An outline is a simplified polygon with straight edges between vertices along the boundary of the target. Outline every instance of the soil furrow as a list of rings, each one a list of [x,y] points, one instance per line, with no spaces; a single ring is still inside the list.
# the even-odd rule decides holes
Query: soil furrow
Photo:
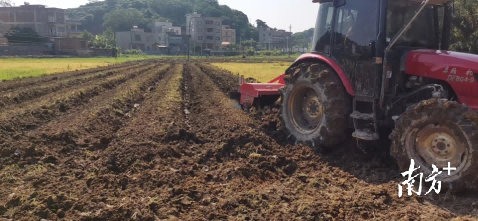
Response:
[[[0,92],[10,91],[26,87],[37,84],[50,82],[54,81],[63,80],[75,77],[92,73],[102,72],[107,70],[111,71],[112,70],[123,69],[128,67],[128,66],[132,67],[138,65],[138,63],[150,62],[152,61],[134,61],[132,62],[126,62],[121,64],[105,66],[96,68],[69,72],[52,74],[39,77],[33,77],[17,79],[5,81],[0,81]]]
[[[32,139],[42,137],[43,143],[35,148],[35,153],[46,152],[45,156],[36,165],[29,165],[24,163],[14,164],[16,166],[8,166],[0,173],[0,177],[11,184],[4,184],[0,193],[1,198],[7,199],[8,194],[16,191],[15,187],[22,181],[15,178],[18,174],[27,173],[26,179],[32,180],[33,186],[27,186],[22,194],[35,194],[35,199],[22,203],[31,207],[31,213],[25,214],[19,212],[12,216],[17,219],[21,217],[32,217],[50,218],[55,217],[63,219],[65,210],[59,209],[65,207],[71,208],[72,206],[69,202],[74,201],[91,204],[90,198],[83,198],[85,188],[88,188],[99,169],[94,165],[96,160],[102,162],[102,149],[106,148],[109,142],[95,141],[98,136],[97,132],[101,132],[103,136],[111,137],[117,136],[117,142],[122,142],[124,137],[121,133],[128,133],[131,129],[150,121],[150,110],[159,116],[163,114],[172,115],[170,111],[161,111],[178,105],[180,101],[181,66],[177,66],[174,70],[168,72],[168,65],[152,70],[120,86],[113,91],[101,95],[103,99],[97,99],[91,103],[92,107],[80,113],[69,124],[67,116],[40,129],[30,134]],[[81,217],[87,220],[89,215],[83,211],[94,211],[86,209],[73,207],[71,213],[75,213],[72,217]],[[129,125],[130,129],[126,129],[118,135],[114,133],[121,128],[123,124]],[[54,177],[60,177],[60,186],[55,182],[45,182]],[[13,211],[15,206],[10,206],[11,199],[4,202],[0,201]],[[47,202],[52,201],[52,196],[61,205],[53,206]],[[131,112],[118,115],[118,111],[123,111],[132,107]],[[102,191],[100,187],[92,196],[99,197]],[[75,141],[91,139],[88,144]],[[159,127],[163,123],[155,119]],[[162,128],[166,128],[170,124],[163,124]],[[135,132],[142,133],[144,127]],[[37,189],[34,193],[30,192],[31,188]],[[135,140],[135,134],[128,137]],[[6,172],[12,176],[5,177]],[[58,133],[53,132],[56,126]],[[72,141],[73,136],[79,138]],[[68,184],[63,183],[68,179]],[[99,142],[98,146],[93,144]],[[167,79],[161,80],[164,76]],[[51,188],[55,189],[52,193]]]
[[[154,158],[178,158],[177,148],[164,144],[169,142],[178,143],[184,139],[188,139],[182,128],[181,98],[182,65],[178,65],[170,70],[165,76],[163,80],[158,83],[154,92],[148,95],[135,114],[132,120],[128,121],[116,134],[106,150],[99,152],[93,166],[89,167],[92,172],[86,184],[80,183],[83,189],[77,188],[78,194],[84,194],[85,198],[80,199],[76,202],[80,209],[70,210],[71,217],[80,215],[84,220],[100,220],[104,219],[115,220],[124,220],[134,216],[138,220],[154,220],[155,212],[155,201],[160,200],[155,190],[161,177],[151,178],[161,170],[170,171],[170,168],[164,168],[156,162]],[[103,196],[108,196],[108,200],[103,201]],[[126,206],[123,202],[128,202]],[[77,162],[75,165],[79,167]]]
[[[34,142],[38,153],[34,154],[38,158],[48,158],[49,152],[53,156],[59,154],[68,153],[72,148],[79,147],[87,148],[88,152],[106,148],[117,130],[122,127],[124,121],[132,118],[147,94],[152,92],[157,81],[162,78],[169,68],[169,65],[164,65],[159,68],[150,70],[143,74],[124,83],[113,89],[93,98],[88,102],[87,107],[79,111],[74,111],[64,116],[62,116],[35,130],[26,132],[24,141],[16,142],[14,146],[29,146]],[[21,147],[19,152],[26,152]],[[23,157],[20,154],[19,158]]]
[[[90,90],[95,88],[100,87],[106,90],[111,89],[111,85],[112,86],[119,82],[121,83],[130,78],[133,78],[153,68],[159,64],[151,64],[135,69],[131,70],[127,70],[108,76],[93,83],[82,85],[76,85],[72,87],[68,88],[64,88],[51,95],[42,96],[32,99],[28,102],[20,103],[11,105],[4,109],[0,111],[0,120],[9,116],[9,113],[14,112],[18,112],[18,110],[29,109],[38,107],[48,105],[57,101],[63,101],[67,102],[72,98],[76,96],[85,94]]]
[[[55,92],[68,87],[80,85],[95,80],[99,80],[106,77],[111,76],[122,71],[122,69],[115,70],[90,74],[82,75],[79,77],[74,77],[74,79],[68,80],[70,79],[60,82],[55,82],[47,84],[44,84],[24,89],[16,90],[12,92],[3,92],[0,98],[0,108],[4,108],[12,104],[18,104],[39,97]]]
[[[234,74],[226,70],[215,67],[209,64],[196,64],[197,66],[201,68],[201,70],[211,78],[216,85],[216,86],[220,88],[223,93],[227,94],[230,92],[237,91],[238,87],[239,79],[240,75]]]
[[[390,182],[382,185],[370,184],[338,168],[328,166],[326,162],[310,148],[302,145],[281,145],[262,132],[260,126],[242,112],[229,106],[228,100],[207,76],[197,68],[190,66],[192,99],[191,116],[192,130],[203,144],[189,149],[200,153],[190,153],[194,160],[186,165],[197,163],[198,170],[184,171],[185,174],[195,174],[180,179],[178,190],[170,194],[170,201],[179,203],[168,203],[163,207],[172,207],[180,219],[191,220],[195,218],[212,220],[239,219],[276,220],[288,220],[345,219],[354,220],[374,217],[380,219],[392,218],[395,214],[387,211],[400,211],[409,215],[414,220],[424,214],[433,219],[449,219],[453,215],[444,211],[437,213],[438,208],[429,204],[423,205],[419,198],[400,199],[396,195],[396,182]],[[419,213],[418,206],[422,205]],[[182,157],[180,161],[187,161]]]
[[[14,152],[16,148],[9,145],[12,140],[17,140],[26,134],[25,132],[33,130],[57,117],[67,114],[69,110],[75,107],[84,105],[90,101],[90,99],[115,88],[126,81],[153,69],[159,65],[153,64],[131,72],[126,72],[113,76],[109,77],[102,81],[97,82],[86,87],[80,86],[69,89],[63,93],[58,93],[54,96],[46,97],[35,102],[31,102],[23,107],[12,107],[7,111],[0,113],[0,147],[2,147],[1,154],[4,157],[11,156]]]

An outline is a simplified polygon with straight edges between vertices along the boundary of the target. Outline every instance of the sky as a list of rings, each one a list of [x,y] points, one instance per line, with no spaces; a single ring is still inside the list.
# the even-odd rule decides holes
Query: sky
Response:
[[[318,4],[313,4],[311,0],[218,0],[220,4],[229,6],[230,8],[239,10],[245,13],[248,17],[251,23],[255,24],[255,22],[258,18],[264,21],[271,27],[280,29],[289,30],[289,26],[292,25],[292,32],[300,32],[308,29],[314,27],[317,13],[318,11]],[[41,4],[49,6],[47,7],[66,8],[73,8],[87,3],[87,0],[13,0],[12,2],[17,5],[21,5],[26,1],[32,4]]]

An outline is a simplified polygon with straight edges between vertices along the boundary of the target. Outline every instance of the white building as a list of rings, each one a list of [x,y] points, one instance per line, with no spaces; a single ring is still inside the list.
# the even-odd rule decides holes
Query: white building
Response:
[[[262,27],[257,29],[259,29],[259,46],[265,49],[271,50],[272,49],[287,49],[287,46],[291,47],[291,38],[292,34],[291,32],[287,32],[284,30],[277,30],[270,28],[264,28]]]
[[[236,31],[235,29],[231,29],[229,25],[223,25],[222,28],[222,43],[232,44],[236,44]]]
[[[115,34],[116,46],[120,48],[124,51],[125,50],[138,49],[144,51],[155,51],[156,49],[157,48],[153,47],[154,41],[154,37],[153,33],[144,32],[144,29],[139,29],[139,28],[135,26],[131,31],[121,32],[116,32]]]
[[[161,22],[157,21],[153,23],[152,32],[154,36],[154,39],[153,43],[155,42],[159,44],[160,45],[167,46],[168,44],[168,33],[174,32],[177,35],[181,35],[181,27],[177,27],[175,26],[170,22]]]
[[[204,49],[220,50],[222,43],[222,18],[212,17],[202,17],[200,14],[195,13],[191,14],[186,14],[186,31],[187,35],[191,35],[191,41],[193,45],[193,49],[196,46],[200,46]]]

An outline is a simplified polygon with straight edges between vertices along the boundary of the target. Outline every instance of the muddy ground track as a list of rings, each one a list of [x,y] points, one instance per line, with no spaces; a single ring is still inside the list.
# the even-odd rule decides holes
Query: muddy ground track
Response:
[[[0,110],[1,122],[10,127],[0,126],[1,163],[0,178],[0,217],[16,220],[62,219],[69,220],[154,220],[162,219],[183,220],[306,220],[415,219],[436,220],[471,214],[474,205],[463,203],[465,199],[442,199],[449,207],[433,206],[428,199],[419,197],[398,198],[396,192],[397,182],[390,178],[391,168],[382,169],[380,163],[363,160],[361,153],[345,154],[349,149],[320,155],[311,148],[301,144],[294,145],[281,134],[274,108],[261,112],[246,113],[230,106],[227,93],[237,81],[234,75],[206,64],[190,64],[178,62],[168,64],[152,62],[151,66],[145,65],[133,71],[122,71],[97,82],[59,89],[79,92],[82,87],[85,93],[51,93],[32,99],[37,105],[23,103],[10,105],[6,110]],[[458,206],[467,207],[466,210],[454,210]],[[42,114],[26,114],[38,111]]]

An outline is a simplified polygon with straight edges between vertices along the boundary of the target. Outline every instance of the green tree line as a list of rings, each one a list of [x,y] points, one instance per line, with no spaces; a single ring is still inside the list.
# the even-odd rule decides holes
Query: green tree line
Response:
[[[453,50],[478,54],[478,0],[461,0],[454,2],[454,14],[452,19],[451,48]]]
[[[232,26],[230,27],[236,30],[236,38],[254,39],[258,38],[257,28],[250,24],[247,15],[240,11],[232,9],[225,5],[220,5],[217,0],[108,0],[102,1],[90,0],[89,3],[78,8],[68,10],[68,14],[71,19],[81,20],[85,29],[94,34],[100,34],[103,30],[110,29],[117,31],[128,31],[134,26],[145,29],[145,31],[151,31],[152,21],[162,20],[172,22],[174,26],[186,27],[186,14],[196,12],[205,16],[218,17],[223,17],[223,24]]]

